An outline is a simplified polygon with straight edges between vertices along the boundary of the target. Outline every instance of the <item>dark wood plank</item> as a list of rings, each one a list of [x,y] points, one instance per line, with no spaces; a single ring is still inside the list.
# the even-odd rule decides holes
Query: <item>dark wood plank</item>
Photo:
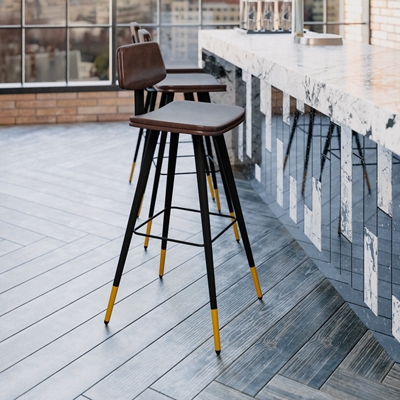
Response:
[[[398,400],[400,397],[400,389],[396,389],[349,372],[342,369],[335,372],[327,381],[320,390],[340,399],[357,400],[361,399],[366,400],[374,400],[378,399],[393,400]]]
[[[320,388],[350,351],[366,332],[366,328],[347,304],[346,302],[335,314],[307,343],[284,367],[280,372],[281,375],[312,387]]]
[[[257,399],[264,400],[337,400],[337,397],[334,397],[326,393],[295,381],[287,378],[278,374],[256,395]]]
[[[220,376],[216,379],[220,382],[252,396],[256,395],[261,389],[315,333],[340,307],[343,303],[342,299],[328,281],[324,281],[263,336],[257,342]]]
[[[183,399],[194,397],[216,378],[226,366],[233,362],[251,346],[264,333],[288,312],[299,301],[311,291],[321,282],[322,277],[319,271],[312,263],[306,262],[296,269],[278,284],[265,294],[263,302],[255,302],[230,323],[221,329],[222,352],[220,357],[216,357],[213,351],[213,339],[211,338],[198,348],[155,383],[152,387],[172,397]],[[230,307],[237,307],[234,297],[230,303],[226,302],[222,304],[231,304]],[[264,275],[263,279],[268,280],[271,275]],[[242,296],[235,293],[236,297]]]
[[[193,306],[201,307],[208,300],[203,253],[191,259],[179,252],[172,252],[169,259],[178,261],[183,255],[182,267],[167,274],[164,280],[173,281],[164,287],[157,277],[158,262],[152,270],[144,262],[139,266],[143,272],[133,270],[125,274],[118,296],[118,301],[114,309],[114,319],[105,332],[102,319],[110,288],[110,283],[94,292],[80,304],[73,303],[72,308],[47,321],[47,326],[51,327],[60,318],[69,314],[60,327],[46,330],[40,325],[32,327],[34,332],[25,332],[26,340],[22,343],[27,343],[30,337],[35,337],[34,347],[44,341],[49,343],[54,334],[58,337],[62,331],[66,332],[73,317],[77,318],[74,311],[78,314],[80,320],[72,322],[77,328],[34,353],[29,357],[14,365],[0,375],[0,381],[4,382],[10,397],[20,394],[44,380],[42,385],[36,387],[33,393],[56,389],[54,397],[59,390],[58,380],[69,383],[65,389],[65,398],[75,397],[85,389],[90,381],[94,383],[124,362],[133,354],[145,347],[183,319],[194,313]],[[248,274],[247,270],[242,268],[243,252],[237,254],[236,271],[227,262],[224,268],[224,280],[219,280],[219,287],[226,288],[232,284],[232,280],[226,279],[229,273],[233,281]],[[116,352],[107,362],[99,361],[97,357],[103,358],[109,351],[109,345],[114,346],[119,340],[121,333],[125,343],[130,343],[126,352]],[[9,380],[16,371],[24,371],[26,378],[23,385],[12,385]],[[14,347],[13,354],[8,354],[4,361],[9,363],[21,356],[21,351],[28,352],[25,344],[20,351]],[[233,260],[229,247],[224,246],[219,249],[217,258],[221,258],[223,252],[225,260]],[[93,319],[94,309],[88,309],[89,319],[85,324],[81,319],[81,313],[85,318],[85,311],[88,306],[98,308],[97,317]],[[31,371],[31,362],[40,362],[44,359],[48,360],[40,370]],[[76,370],[77,376],[72,386],[70,378],[65,381],[65,376]],[[172,311],[181,308],[179,304],[184,304],[188,308],[183,315]],[[81,363],[96,366],[96,368],[84,368],[86,372],[82,371]],[[117,342],[104,340],[117,334]],[[189,286],[184,292],[178,292],[186,287],[191,282],[196,282],[194,287]],[[136,286],[137,290],[145,285],[144,290],[131,295]],[[35,332],[46,332],[46,336],[41,339]],[[61,371],[49,380],[45,379],[59,370]],[[137,323],[130,325],[134,320],[143,316]],[[51,354],[58,354],[57,358],[51,360]],[[75,360],[77,361],[68,367],[62,368]],[[86,355],[88,348],[94,349]],[[110,271],[106,265],[103,271]],[[240,269],[243,275],[237,275]],[[32,343],[27,347],[32,350]],[[89,359],[97,360],[92,363]],[[146,389],[142,388],[137,394]],[[192,249],[185,245],[185,249]],[[175,296],[165,303],[171,296]],[[148,335],[142,336],[145,331]],[[199,276],[204,276],[200,281]],[[207,325],[203,324],[206,330]],[[149,313],[155,307],[154,311]]]
[[[254,398],[243,393],[222,384],[214,381],[205,389],[197,396],[196,395],[195,400],[249,400]]]
[[[395,363],[390,371],[386,377],[383,381],[383,384],[391,387],[397,390],[400,390],[400,365],[397,363]]]
[[[393,361],[387,353],[375,338],[370,331],[367,331],[360,341],[356,345],[354,348],[339,366],[339,369],[343,369],[354,374],[360,375],[366,378],[380,382],[384,379],[391,369],[393,365]]]
[[[215,357],[212,343],[209,339],[211,334],[210,325],[210,314],[207,295],[203,298],[204,306],[179,325],[132,358],[118,369],[90,389],[86,394],[90,397],[109,397],[112,393],[121,398],[138,394],[168,371],[172,367],[189,355],[207,340],[205,347],[201,354],[207,353],[211,357]],[[247,274],[236,284],[232,285],[232,278],[239,273],[236,264],[232,259],[216,269],[217,287],[227,288],[218,298],[220,309],[220,322],[222,326],[232,319],[251,304],[253,309],[260,302],[255,298],[253,285]],[[285,271],[293,270],[299,261],[298,256],[295,252],[291,257],[275,256],[266,263],[265,268],[259,268],[265,272],[260,275],[261,282],[265,290],[274,285],[280,278]],[[171,396],[171,394],[159,388],[153,388],[164,394]],[[222,340],[226,349],[235,347]],[[186,310],[186,304],[178,307]],[[203,280],[200,287],[205,289]],[[200,292],[196,297],[205,292],[196,289]],[[201,390],[211,382],[211,380],[201,388]],[[189,289],[191,294],[195,288]],[[232,277],[227,280],[232,271]],[[172,317],[165,315],[164,319]],[[192,382],[187,382],[189,388]],[[89,355],[91,359],[95,354]],[[242,334],[238,331],[238,337]],[[124,385],[119,384],[122,380]]]

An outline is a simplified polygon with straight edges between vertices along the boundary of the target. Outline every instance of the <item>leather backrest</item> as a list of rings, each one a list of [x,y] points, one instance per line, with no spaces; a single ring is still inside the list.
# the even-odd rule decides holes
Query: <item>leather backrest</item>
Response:
[[[151,42],[152,40],[151,34],[145,29],[144,30],[143,28],[138,31],[139,42],[142,43],[147,42]]]
[[[136,22],[132,22],[131,24],[130,22],[130,27],[132,39],[133,44],[134,43],[140,43],[139,36],[138,37],[138,32],[140,29],[140,25]]]
[[[161,81],[166,77],[166,71],[164,63],[158,43],[154,42],[149,42],[145,43],[139,43],[126,45],[118,48],[117,53],[118,83],[121,88],[131,90],[139,90],[151,87]]]

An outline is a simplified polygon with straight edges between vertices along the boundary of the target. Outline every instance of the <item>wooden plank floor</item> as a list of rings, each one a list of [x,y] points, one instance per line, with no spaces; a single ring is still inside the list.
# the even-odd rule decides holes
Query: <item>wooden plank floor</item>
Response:
[[[230,229],[213,245],[221,330],[222,352],[218,358],[213,349],[204,258],[201,248],[172,244],[168,248],[164,280],[158,278],[159,242],[151,240],[148,250],[144,252],[142,237],[134,236],[111,321],[106,328],[103,319],[135,185],[127,182],[137,131],[122,123],[104,123],[0,128],[0,399],[137,399],[146,400],[187,399],[400,399],[400,365],[395,364],[268,208],[237,170],[237,184],[264,295],[262,302],[256,298],[241,242],[237,244]],[[198,214],[180,212],[172,216],[171,233],[175,238],[202,241]],[[198,206],[194,175],[181,175],[176,178],[174,203],[192,208]],[[194,169],[190,158],[181,158],[177,167],[181,170]],[[212,217],[212,228],[215,233],[225,224],[220,217]],[[182,143],[179,150],[183,154],[191,153],[191,145]],[[148,208],[147,195],[140,219],[144,221]],[[160,231],[161,221],[155,220],[152,232]],[[161,189],[157,208],[163,206]],[[215,211],[215,205],[210,199],[210,208]],[[227,208],[222,197],[223,212]]]

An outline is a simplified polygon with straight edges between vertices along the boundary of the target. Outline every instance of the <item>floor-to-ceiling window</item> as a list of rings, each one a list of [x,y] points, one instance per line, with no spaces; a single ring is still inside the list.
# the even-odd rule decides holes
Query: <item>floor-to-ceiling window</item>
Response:
[[[199,29],[216,28],[221,29],[239,26],[239,0],[0,0],[0,85],[4,87],[52,86],[106,85],[115,84],[117,78],[114,55],[117,47],[130,42],[129,22],[136,21],[149,30],[155,40],[159,42],[165,59],[176,59],[197,60],[197,38]],[[337,33],[342,22],[344,0],[304,0],[305,12],[305,26],[315,31]]]

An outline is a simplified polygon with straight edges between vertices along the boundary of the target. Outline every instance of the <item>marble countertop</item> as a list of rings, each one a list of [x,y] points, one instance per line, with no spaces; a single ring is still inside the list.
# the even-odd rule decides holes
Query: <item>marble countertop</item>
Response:
[[[400,51],[391,49],[347,41],[341,46],[307,46],[294,43],[293,38],[290,34],[247,35],[235,30],[201,30],[199,34],[199,51],[207,50],[309,105],[332,118],[336,123],[348,126],[359,133],[367,136],[395,153],[400,154]]]

